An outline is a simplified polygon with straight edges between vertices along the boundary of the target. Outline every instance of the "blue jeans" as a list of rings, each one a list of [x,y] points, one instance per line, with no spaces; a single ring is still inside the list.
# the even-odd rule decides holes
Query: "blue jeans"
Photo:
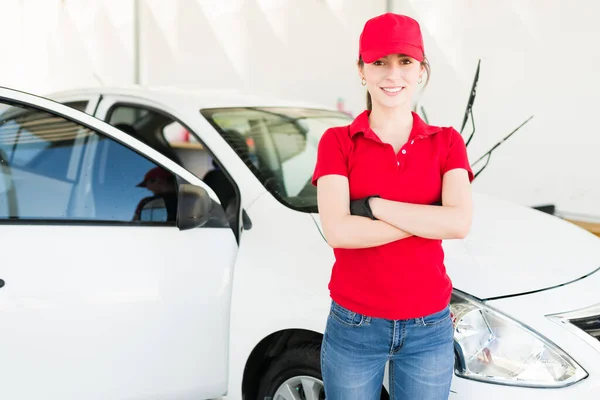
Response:
[[[321,350],[321,366],[326,398],[330,400],[379,400],[383,383],[385,365],[389,360],[389,381],[390,399],[431,400],[448,399],[452,379],[454,362],[453,327],[448,306],[441,311],[425,317],[406,320],[392,320],[373,318],[355,313],[332,301],[330,313],[328,318]]]

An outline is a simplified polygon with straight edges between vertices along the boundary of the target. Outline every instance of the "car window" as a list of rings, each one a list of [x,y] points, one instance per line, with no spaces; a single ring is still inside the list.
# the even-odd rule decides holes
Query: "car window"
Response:
[[[174,118],[167,113],[137,105],[127,104],[116,104],[108,111],[107,122],[143,142],[184,167],[201,179],[213,168],[212,159],[210,155],[194,135],[190,132]]]
[[[289,207],[302,211],[317,212],[317,203],[316,188],[310,183],[316,162],[318,143],[323,133],[330,127],[348,125],[352,119],[345,113],[315,109],[289,108],[260,108],[226,108],[201,110],[202,115],[216,128],[262,183],[276,198]]]
[[[82,101],[84,100],[80,101],[76,101],[68,102],[63,103],[63,104],[83,112],[86,112],[88,101]]]
[[[143,156],[114,140],[77,123],[41,110],[0,102],[0,219],[29,220],[96,221],[139,224],[174,225],[176,220],[177,202],[177,177]]]
[[[236,232],[238,214],[240,203],[233,181],[223,166],[219,166],[217,162],[202,144],[197,135],[191,132],[176,119],[168,113],[138,105],[117,103],[110,108],[106,118],[107,122],[143,142],[171,159],[195,175],[215,191],[227,216],[231,227]]]
[[[197,139],[188,129],[183,126],[177,121],[172,121],[172,122],[163,127],[161,131],[161,134],[165,141],[172,147],[194,147],[201,151],[203,147]]]

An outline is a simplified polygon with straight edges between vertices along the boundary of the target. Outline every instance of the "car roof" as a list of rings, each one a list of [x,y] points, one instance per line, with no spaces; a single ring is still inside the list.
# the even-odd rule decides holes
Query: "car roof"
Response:
[[[144,86],[132,85],[130,86],[96,87],[80,88],[50,93],[45,95],[48,98],[78,95],[123,95],[148,99],[160,102],[167,102],[173,106],[182,105],[189,107],[193,104],[196,109],[234,107],[295,107],[314,108],[326,110],[338,111],[334,108],[314,103],[299,101],[289,101],[284,99],[253,95],[230,89],[209,90],[203,89],[194,90],[165,86]]]

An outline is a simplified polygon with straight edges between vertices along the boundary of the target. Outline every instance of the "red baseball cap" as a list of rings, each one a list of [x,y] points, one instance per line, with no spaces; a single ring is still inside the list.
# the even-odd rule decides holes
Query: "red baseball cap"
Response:
[[[164,180],[169,181],[173,180],[173,174],[166,170],[160,167],[154,167],[147,172],[144,177],[143,181],[135,185],[138,187],[146,187],[148,181],[153,180],[160,179]]]
[[[359,45],[359,55],[365,63],[371,63],[381,58],[390,54],[404,54],[413,58],[420,62],[424,60],[424,49],[422,36],[420,27],[417,21],[407,16],[393,13],[385,13],[367,21],[360,36]]]

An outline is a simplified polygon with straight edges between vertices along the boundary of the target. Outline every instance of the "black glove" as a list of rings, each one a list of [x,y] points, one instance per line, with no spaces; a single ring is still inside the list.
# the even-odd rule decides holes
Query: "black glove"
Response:
[[[379,198],[379,195],[374,195],[363,198],[351,201],[350,204],[350,211],[351,215],[367,217],[373,220],[377,220],[373,214],[369,204],[369,198]]]

